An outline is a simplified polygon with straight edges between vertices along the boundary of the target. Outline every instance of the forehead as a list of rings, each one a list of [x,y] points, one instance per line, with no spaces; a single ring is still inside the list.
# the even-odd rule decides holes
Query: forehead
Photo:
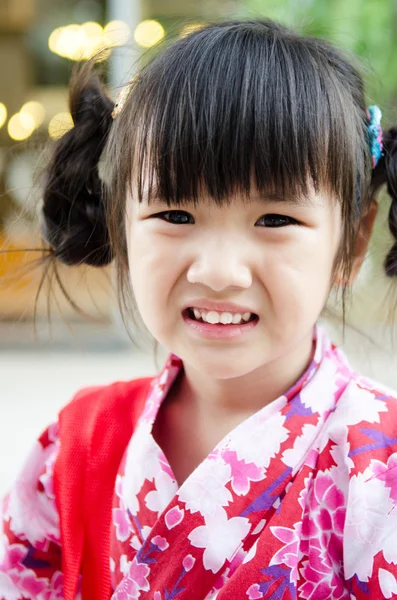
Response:
[[[235,189],[221,198],[213,197],[203,182],[200,182],[197,197],[189,196],[182,197],[174,202],[162,196],[158,187],[156,178],[153,173],[151,186],[147,174],[143,181],[141,198],[135,188],[130,199],[135,203],[147,205],[160,204],[167,206],[175,205],[214,206],[222,207],[244,205],[256,203],[273,204],[284,204],[290,206],[295,206],[311,208],[317,208],[322,207],[326,204],[334,204],[336,199],[332,191],[325,187],[316,191],[313,183],[308,180],[306,190],[296,189],[282,190],[270,185],[268,189],[261,189],[256,186],[255,181],[251,178],[249,190]]]

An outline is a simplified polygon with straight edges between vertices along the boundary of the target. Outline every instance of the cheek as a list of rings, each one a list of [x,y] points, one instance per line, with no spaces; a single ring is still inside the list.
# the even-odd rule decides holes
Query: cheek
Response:
[[[151,235],[137,227],[130,235],[128,248],[130,279],[134,296],[139,310],[146,325],[151,329],[151,323],[160,320],[169,296],[182,268],[178,260],[178,254],[172,244],[165,238]]]
[[[323,308],[330,289],[334,256],[336,252],[336,240],[321,234],[320,232],[311,234],[291,246],[287,244],[275,255],[270,254],[267,258],[264,270],[268,275],[267,280],[270,297],[275,311],[282,316],[284,320],[295,322],[300,319],[306,314],[308,318],[313,314],[315,319]]]

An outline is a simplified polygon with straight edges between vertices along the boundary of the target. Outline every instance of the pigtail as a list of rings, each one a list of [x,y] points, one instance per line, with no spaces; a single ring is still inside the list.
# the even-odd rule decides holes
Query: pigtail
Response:
[[[82,66],[75,67],[70,82],[69,105],[74,124],[73,128],[55,142],[49,163],[44,173],[43,224],[43,232],[44,238],[60,261],[68,265],[75,265],[83,263],[95,266],[107,265],[112,259],[109,237],[102,194],[102,186],[98,172],[98,163],[113,121],[112,117],[113,103],[106,94],[95,68],[95,61],[88,61]]]
[[[397,127],[394,127],[389,130],[383,130],[383,154],[376,167],[373,171],[371,186],[372,193],[375,194],[382,185],[386,183],[388,192],[392,200],[388,218],[389,228],[394,240],[394,244],[387,256],[384,265],[386,273],[389,277],[393,277],[397,276]]]

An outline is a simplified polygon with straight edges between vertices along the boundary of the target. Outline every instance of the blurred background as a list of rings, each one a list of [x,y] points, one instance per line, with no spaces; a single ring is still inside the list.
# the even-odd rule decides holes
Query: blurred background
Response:
[[[85,317],[75,312],[58,288],[49,307],[45,283],[38,295],[43,270],[39,263],[32,269],[32,261],[39,259],[41,244],[38,219],[40,204],[40,176],[51,141],[62,135],[72,124],[68,108],[67,84],[73,64],[88,57],[100,47],[105,48],[108,58],[102,66],[113,97],[149,57],[163,49],[165,45],[214,19],[271,17],[310,35],[318,35],[334,42],[361,63],[367,82],[367,104],[379,104],[383,112],[383,125],[388,128],[397,121],[397,4],[391,0],[281,0],[273,2],[255,0],[0,0],[0,250],[0,359],[0,496],[7,489],[34,439],[79,387],[154,373],[162,363],[163,353],[155,362],[152,343],[136,330],[133,345],[124,332],[112,288],[112,269],[61,268],[61,279],[72,298],[85,313]],[[327,319],[335,340],[342,344],[352,363],[368,375],[397,388],[397,351],[393,346],[393,308],[397,295],[383,274],[382,263],[392,242],[387,227],[388,199],[386,195],[381,200],[374,238],[360,278],[355,287],[344,338],[339,318]],[[333,313],[341,313],[336,299],[330,302]]]

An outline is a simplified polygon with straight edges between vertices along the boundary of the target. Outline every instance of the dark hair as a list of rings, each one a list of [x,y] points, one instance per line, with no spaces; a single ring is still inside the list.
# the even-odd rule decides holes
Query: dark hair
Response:
[[[54,145],[52,156],[44,173],[43,232],[45,239],[53,249],[56,256],[61,262],[70,265],[85,263],[96,266],[107,264],[112,258],[102,192],[102,186],[98,176],[98,163],[113,121],[111,114],[114,104],[101,90],[101,83],[97,73],[83,69],[79,74],[75,73],[70,83],[70,110],[75,126],[62,136]]]
[[[190,201],[197,204],[204,189],[208,198],[219,205],[229,202],[235,191],[249,195],[253,180],[259,191],[276,190],[284,195],[303,196],[311,183],[317,191],[325,188],[340,201],[343,219],[343,242],[334,265],[348,278],[351,271],[353,251],[361,219],[379,188],[385,183],[392,198],[389,221],[395,243],[384,265],[389,276],[397,275],[397,130],[384,131],[384,155],[373,171],[368,142],[366,105],[362,78],[357,68],[329,43],[318,38],[304,37],[270,20],[261,19],[211,24],[175,42],[142,69],[130,84],[127,99],[118,117],[112,122],[113,105],[97,75],[94,60],[75,69],[70,86],[70,105],[75,126],[55,144],[53,158],[48,167],[43,210],[45,236],[57,257],[68,264],[87,263],[101,267],[114,257],[117,265],[120,296],[126,302],[128,264],[125,231],[126,192],[133,190],[142,201],[144,175],[149,179],[148,198],[156,196],[168,204]]]

